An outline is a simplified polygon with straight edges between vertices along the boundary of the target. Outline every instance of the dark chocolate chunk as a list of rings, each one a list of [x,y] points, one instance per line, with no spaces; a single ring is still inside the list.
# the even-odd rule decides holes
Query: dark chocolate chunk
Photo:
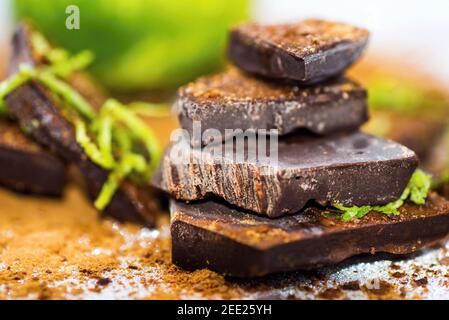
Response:
[[[282,85],[256,79],[241,72],[233,67],[226,71],[216,75],[204,77],[180,89],[178,99],[175,107],[182,127],[188,131],[191,137],[192,145],[208,144],[208,137],[201,136],[206,130],[215,129],[220,133],[222,140],[234,135],[234,130],[261,129],[269,130],[276,129],[279,135],[285,135],[299,129],[307,129],[317,134],[327,134],[337,131],[355,129],[368,120],[366,99],[367,95],[363,88],[351,80],[343,78],[309,88],[303,88],[293,85]],[[199,136],[194,130],[193,125],[194,121],[201,123],[201,131]]]
[[[319,82],[342,73],[346,69],[359,59],[367,45],[369,38],[369,34],[367,30],[336,22],[310,19],[291,24],[271,25],[249,24],[238,27],[231,31],[228,52],[229,59],[242,70],[262,76],[275,79],[288,79],[310,84]]]
[[[346,205],[382,205],[398,199],[402,193],[418,164],[417,158],[414,152],[401,145],[362,133],[361,132],[323,137],[301,135],[278,140],[278,157],[265,157],[254,152],[254,143],[248,143],[242,148],[235,147],[229,152],[225,152],[225,145],[220,145],[219,149],[208,150],[191,147],[186,139],[181,139],[170,146],[164,157],[160,171],[153,181],[154,185],[170,194],[177,199],[189,201],[204,199],[211,195],[217,196],[238,207],[275,218],[288,213],[295,213],[302,209],[310,199],[325,205],[338,203]]]
[[[401,215],[392,217],[373,212],[361,220],[343,222],[336,218],[331,218],[322,210],[310,208],[301,214],[274,219],[266,218],[245,213],[216,202],[206,202],[194,204],[188,204],[172,201],[171,208],[172,261],[177,265],[188,270],[207,268],[223,274],[238,277],[258,277],[273,273],[297,270],[307,270],[338,263],[350,257],[364,253],[375,253],[408,254],[442,241],[449,234],[449,202],[434,194],[430,194],[426,205],[422,206],[406,204],[400,209]]]
[[[0,184],[15,191],[50,196],[61,196],[66,182],[66,166],[61,160],[42,148],[25,135],[15,124],[3,119],[0,122]]]
[[[81,146],[77,143],[75,129],[72,123],[64,114],[62,108],[46,89],[38,83],[31,81],[15,90],[7,96],[6,102],[11,113],[19,122],[22,127],[40,144],[51,149],[56,154],[67,161],[78,166],[86,179],[90,196],[95,199],[100,191],[110,172],[93,163],[88,157]],[[148,193],[148,189],[137,185],[129,181],[124,181],[104,211],[105,214],[121,221],[140,223],[149,226],[154,226],[157,211],[156,204]],[[10,70],[18,70],[17,63],[38,64],[31,49],[29,38],[29,29],[23,25],[14,36],[14,54]],[[23,61],[32,57],[32,61]]]

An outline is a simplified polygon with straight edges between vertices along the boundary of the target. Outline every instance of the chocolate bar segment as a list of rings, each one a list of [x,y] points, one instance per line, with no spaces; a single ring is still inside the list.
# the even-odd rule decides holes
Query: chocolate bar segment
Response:
[[[153,181],[155,186],[167,192],[177,199],[188,201],[205,199],[211,196],[217,196],[238,207],[271,217],[277,217],[298,212],[312,199],[326,206],[337,203],[350,206],[379,205],[391,202],[399,198],[419,163],[414,152],[399,144],[362,133],[356,132],[349,134],[339,134],[327,137],[318,137],[311,135],[294,136],[279,140],[277,158],[267,157],[254,151],[254,142],[246,144],[243,149],[234,144],[230,152],[226,152],[224,144],[205,157],[206,149],[192,148],[186,139],[180,139],[177,143],[173,143],[164,156],[160,171]]]
[[[89,192],[92,199],[97,197],[110,172],[93,163],[88,157],[81,146],[77,143],[75,129],[72,123],[64,114],[62,106],[52,96],[50,92],[38,83],[33,80],[15,90],[5,98],[10,112],[38,143],[50,149],[56,154],[67,161],[76,165],[81,171],[86,179]],[[129,181],[124,181],[104,211],[105,214],[121,221],[140,223],[150,227],[154,226],[157,209],[157,203],[150,197],[148,189],[137,185]],[[27,63],[33,65],[38,65],[42,62],[38,60],[32,50],[30,43],[30,29],[23,24],[14,37],[13,43],[14,47],[14,55],[11,62],[10,71],[18,70],[18,63]],[[92,86],[91,87],[89,96],[92,100]],[[34,59],[29,61],[26,59]]]
[[[384,252],[394,254],[408,254],[437,243],[445,238],[449,232],[449,202],[434,194],[430,194],[426,205],[422,206],[407,204],[400,209],[401,215],[392,217],[372,212],[363,219],[350,222],[343,222],[335,217],[330,218],[323,209],[310,208],[302,214],[274,219],[270,219],[245,213],[216,202],[208,202],[193,204],[171,201],[171,212],[172,258],[174,264],[188,270],[208,268],[226,275],[238,277],[258,277],[280,272],[312,269],[338,263],[350,257],[364,253]]]
[[[369,34],[367,30],[340,23],[321,20],[310,19],[291,24],[270,25],[250,24],[240,26],[231,31],[228,52],[229,59],[237,66],[243,70],[261,76],[276,79],[287,79],[309,84],[316,83],[340,74],[360,58],[366,47],[369,39]]]
[[[213,129],[219,132],[223,141],[233,135],[234,130],[263,129],[267,130],[276,129],[281,136],[302,129],[307,129],[317,134],[327,134],[338,131],[356,129],[368,120],[367,105],[366,101],[367,93],[361,86],[349,79],[343,78],[308,88],[259,80],[241,72],[234,68],[230,68],[225,72],[201,78],[194,82],[180,89],[176,109],[182,127],[188,131],[192,139],[192,145],[206,144],[210,141],[202,135],[206,130]],[[193,125],[195,121],[201,123],[201,136],[194,131]]]
[[[66,166],[61,160],[42,148],[30,139],[14,124],[4,119],[0,119],[0,184],[15,191],[34,194],[58,197],[62,195],[66,181]]]

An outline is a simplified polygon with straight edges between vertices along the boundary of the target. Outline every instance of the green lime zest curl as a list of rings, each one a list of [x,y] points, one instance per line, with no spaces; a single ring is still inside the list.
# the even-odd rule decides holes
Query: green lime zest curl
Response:
[[[69,53],[65,50],[61,48],[56,48],[52,47],[44,35],[37,31],[33,30],[31,37],[31,43],[34,51],[38,54],[45,57],[50,63],[55,64],[69,60]]]
[[[66,103],[74,108],[77,112],[83,116],[88,120],[93,121],[96,115],[92,107],[86,100],[84,97],[65,82],[59,79],[53,74],[50,72],[36,72],[35,76],[37,80],[63,99]]]
[[[38,54],[47,57],[52,50],[54,50],[45,37],[39,32],[34,30],[31,34],[31,43],[34,51]]]
[[[104,112],[111,115],[114,119],[125,124],[133,135],[143,142],[151,158],[148,167],[148,175],[152,175],[156,170],[160,160],[162,152],[157,139],[152,129],[146,124],[133,112],[116,100],[112,99],[108,99],[102,108],[104,108]]]
[[[113,169],[115,166],[115,162],[109,154],[105,156],[105,155],[97,146],[91,139],[88,135],[86,125],[83,121],[79,120],[75,120],[76,138],[77,143],[81,146],[91,160],[96,164],[106,169]]]
[[[94,55],[90,50],[85,50],[73,56],[70,55],[66,50],[59,48],[53,48],[42,34],[34,30],[31,36],[31,41],[34,51],[48,59],[51,64],[47,69],[52,74],[65,78],[75,71],[87,68],[94,60]]]
[[[356,219],[361,219],[366,216],[370,212],[376,212],[391,216],[392,215],[400,215],[399,208],[408,200],[418,205],[424,205],[431,185],[431,176],[418,169],[414,173],[409,181],[407,186],[399,199],[395,201],[382,206],[365,206],[357,207],[359,206],[346,207],[339,204],[332,205],[341,212],[340,219],[346,222]]]
[[[72,74],[73,72],[85,69],[94,61],[94,55],[91,51],[85,50],[72,57],[70,57],[66,60],[61,61],[49,67],[48,67],[47,71],[52,74],[58,76],[62,78],[66,78]]]
[[[107,180],[104,184],[94,204],[97,209],[101,211],[105,209],[112,199],[119,187],[124,178],[125,178],[129,175],[134,171],[137,173],[143,173],[146,169],[146,163],[145,159],[140,154],[129,153],[124,155],[122,159],[118,165],[115,170],[110,173]]]
[[[117,143],[118,147],[122,153],[126,153],[131,151],[133,146],[132,138],[129,130],[125,127],[120,126],[117,126],[113,127],[113,138],[115,143]]]
[[[0,83],[0,114],[7,115],[8,113],[8,109],[6,105],[4,100],[7,95],[17,88],[25,83],[31,79],[32,75],[32,70],[29,66],[25,65],[21,65],[19,68],[19,72],[5,80]]]
[[[111,163],[116,163],[113,157],[112,146],[112,119],[107,116],[103,116],[98,121],[98,130],[97,141],[102,157],[107,160]]]
[[[161,157],[161,150],[154,133],[137,115],[145,110],[145,114],[151,116],[167,116],[169,108],[165,105],[157,104],[135,103],[128,107],[115,100],[109,100],[103,105],[98,114],[84,97],[63,80],[68,77],[75,71],[82,70],[92,62],[93,56],[90,52],[86,51],[72,57],[65,50],[53,49],[41,34],[35,33],[32,39],[36,51],[47,58],[51,65],[38,68],[25,65],[21,65],[17,74],[0,83],[0,113],[7,113],[7,109],[3,99],[13,90],[30,80],[38,82],[64,101],[69,111],[74,111],[70,117],[74,121],[76,140],[91,161],[110,172],[107,180],[104,184],[95,202],[95,207],[100,210],[104,210],[111,201],[121,182],[129,176],[135,174],[134,178],[142,180],[150,177],[155,170]],[[144,145],[146,150],[145,155],[133,152],[133,148]]]

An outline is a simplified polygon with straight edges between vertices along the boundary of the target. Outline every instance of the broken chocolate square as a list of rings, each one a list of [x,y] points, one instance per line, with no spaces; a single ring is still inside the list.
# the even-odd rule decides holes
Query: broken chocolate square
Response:
[[[192,83],[180,89],[178,99],[175,106],[182,128],[188,131],[193,145],[207,144],[212,140],[217,140],[213,133],[217,131],[218,143],[235,135],[236,131],[257,130],[270,130],[275,129],[279,135],[289,134],[299,129],[306,129],[317,134],[324,135],[339,131],[356,129],[368,120],[367,104],[366,100],[367,96],[366,90],[352,80],[345,78],[339,79],[308,88],[302,88],[295,85],[280,84],[257,79],[243,73],[234,68],[230,68],[226,71],[215,75],[203,77]],[[195,122],[200,125],[199,131],[194,128]],[[210,139],[207,135],[208,131],[214,138]]]
[[[366,47],[369,39],[369,34],[367,30],[340,23],[321,20],[309,19],[297,23],[276,25],[245,24],[232,30],[230,36],[228,55],[229,59],[237,66],[243,70],[261,76],[276,79],[288,79],[310,84],[319,82],[340,74],[360,58]]]
[[[359,132],[348,134],[338,134],[326,137],[319,137],[312,135],[292,136],[275,142],[269,141],[270,147],[275,146],[268,156],[258,149],[260,136],[250,140],[240,147],[238,143],[232,144],[230,149],[227,144],[202,149],[192,148],[187,138],[182,138],[168,148],[162,162],[160,169],[153,182],[155,186],[167,192],[176,199],[188,201],[200,200],[216,196],[240,208],[271,217],[277,217],[298,212],[312,199],[323,205],[342,204],[347,206],[382,205],[397,200],[401,195],[418,164],[418,160],[414,152],[399,144]]]
[[[42,148],[23,133],[16,124],[4,119],[0,121],[0,184],[15,191],[34,194],[50,196],[61,196],[63,192],[66,181],[66,166],[63,161]]]

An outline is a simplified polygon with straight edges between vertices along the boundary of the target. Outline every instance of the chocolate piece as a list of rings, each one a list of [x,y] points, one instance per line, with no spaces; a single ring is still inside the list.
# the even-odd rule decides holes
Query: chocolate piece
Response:
[[[340,74],[357,60],[359,59],[367,45],[369,37],[369,31],[340,23],[311,19],[292,24],[272,25],[249,24],[238,27],[231,31],[228,52],[229,59],[242,70],[262,76],[275,79],[288,79],[310,84],[319,82],[323,80]]]
[[[206,149],[192,148],[184,138],[170,147],[165,154],[160,171],[153,182],[157,187],[166,191],[177,199],[189,201],[204,199],[211,195],[215,195],[241,208],[272,217],[277,217],[287,213],[295,213],[302,209],[309,200],[315,200],[324,205],[339,203],[346,205],[381,205],[399,199],[418,163],[415,153],[401,145],[362,133],[357,132],[350,134],[339,134],[327,137],[305,136],[293,136],[279,141],[277,163],[273,157],[255,156],[250,144],[238,149],[234,146],[233,152],[224,152],[224,144],[212,157],[205,157]]]
[[[400,209],[401,215],[392,217],[373,212],[361,220],[346,222],[327,216],[324,210],[310,208],[302,214],[274,219],[270,219],[241,212],[216,202],[208,202],[193,204],[188,204],[172,201],[171,208],[172,261],[177,265],[188,270],[207,268],[223,274],[238,277],[257,277],[279,272],[313,269],[324,266],[338,263],[350,257],[364,253],[384,252],[394,254],[408,254],[437,243],[445,238],[449,232],[449,202],[432,193],[425,206],[406,204]]]
[[[13,190],[20,192],[52,196],[61,196],[66,182],[66,166],[61,160],[43,149],[29,138],[14,124],[4,119],[0,120],[0,184]]]
[[[368,120],[366,100],[367,95],[365,90],[356,83],[348,79],[339,79],[311,88],[303,88],[293,85],[284,85],[258,80],[241,72],[233,67],[225,72],[216,75],[204,77],[180,89],[176,109],[182,127],[188,131],[192,139],[192,145],[206,144],[209,142],[206,137],[202,137],[202,133],[209,129],[219,130],[222,139],[228,138],[234,134],[234,130],[261,129],[277,129],[280,135],[285,135],[301,128],[306,129],[318,134],[327,134],[337,131],[355,129]],[[201,136],[195,133],[193,127],[194,120],[201,123]]]
[[[26,129],[37,142],[49,148],[63,159],[78,166],[86,179],[90,196],[95,199],[100,191],[110,172],[93,163],[88,157],[81,146],[77,143],[75,129],[72,123],[65,116],[60,105],[42,85],[32,81],[15,90],[6,98],[6,102],[12,115],[16,117],[22,127]],[[140,223],[151,227],[155,225],[156,205],[148,193],[148,188],[141,187],[129,181],[124,181],[104,211],[104,213],[121,221]],[[29,29],[23,25],[14,36],[14,56],[9,70],[17,70],[17,63],[23,63],[26,58],[35,57],[31,51],[29,37]],[[33,60],[26,63],[32,64],[39,63]]]

